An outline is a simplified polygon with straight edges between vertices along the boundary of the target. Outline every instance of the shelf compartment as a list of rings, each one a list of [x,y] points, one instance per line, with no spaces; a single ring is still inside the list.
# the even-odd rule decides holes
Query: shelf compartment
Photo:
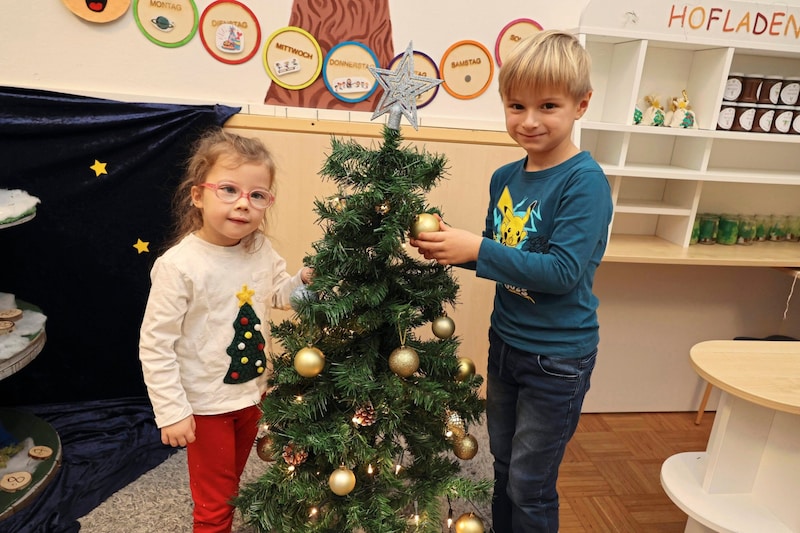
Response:
[[[611,42],[599,40],[593,36],[588,39],[584,37],[583,43],[592,58],[593,65],[592,76],[593,95],[585,119],[630,124],[633,120],[633,115],[637,97],[636,89],[639,85],[646,48],[646,41]]]
[[[685,49],[659,43],[650,43],[647,49],[641,77],[637,100],[644,112],[644,97],[651,95],[657,96],[665,111],[668,111],[672,98],[680,97],[683,90],[687,91],[690,104],[696,115],[698,126],[702,129],[715,129],[719,108],[733,55],[734,49],[725,47],[700,49]]]
[[[766,171],[776,173],[793,174],[797,177],[800,166],[800,146],[787,146],[782,143],[776,143],[772,138],[760,138],[759,134],[752,134],[742,141],[726,138],[714,139],[707,170],[712,173],[717,172],[729,172],[733,170],[740,172],[745,172],[749,171],[753,174],[760,174]],[[783,137],[800,137],[783,133]],[[769,134],[761,134],[765,136],[774,137]],[[753,177],[752,182],[759,181]]]

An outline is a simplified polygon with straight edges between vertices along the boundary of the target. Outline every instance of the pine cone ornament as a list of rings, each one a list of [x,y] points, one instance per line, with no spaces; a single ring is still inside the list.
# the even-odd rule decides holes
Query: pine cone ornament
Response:
[[[371,404],[369,404],[364,406],[357,409],[354,414],[353,419],[353,423],[357,426],[370,426],[375,423],[377,417],[375,410]]]
[[[293,443],[290,443],[284,446],[282,456],[284,460],[288,465],[293,466],[297,466],[305,462],[308,456],[308,452],[304,450],[295,448]]]

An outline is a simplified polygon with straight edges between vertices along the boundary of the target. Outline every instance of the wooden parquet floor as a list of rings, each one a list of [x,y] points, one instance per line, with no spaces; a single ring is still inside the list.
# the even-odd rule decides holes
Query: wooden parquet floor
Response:
[[[561,524],[560,533],[679,533],[684,531],[687,517],[666,495],[660,484],[660,471],[662,463],[674,453],[705,450],[714,418],[714,412],[705,413],[700,425],[694,425],[695,412],[675,413],[659,413],[583,414],[575,435],[569,444],[560,470],[558,487],[561,505],[560,520]]]

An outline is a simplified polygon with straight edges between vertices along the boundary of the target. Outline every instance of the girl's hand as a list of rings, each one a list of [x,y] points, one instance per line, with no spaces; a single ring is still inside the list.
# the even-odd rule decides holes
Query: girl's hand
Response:
[[[183,447],[196,440],[195,433],[196,426],[193,414],[178,422],[161,428],[161,439],[163,444],[175,447]]]
[[[310,283],[313,279],[314,273],[314,269],[311,267],[304,267],[301,271],[301,281],[306,285]]]

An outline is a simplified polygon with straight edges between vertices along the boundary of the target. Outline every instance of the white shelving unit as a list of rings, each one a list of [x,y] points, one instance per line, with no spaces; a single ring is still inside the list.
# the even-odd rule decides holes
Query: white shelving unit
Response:
[[[722,131],[715,129],[729,72],[761,73],[787,77],[800,75],[800,46],[751,40],[738,42],[730,34],[716,39],[705,34],[697,37],[668,28],[670,7],[662,1],[640,5],[641,13],[630,6],[636,2],[606,1],[599,7],[590,2],[576,31],[592,57],[594,93],[586,116],[576,124],[575,135],[580,148],[590,151],[604,169],[612,187],[615,210],[608,255],[616,259],[620,253],[614,246],[622,243],[627,253],[637,254],[634,242],[640,243],[643,250],[668,243],[674,246],[675,256],[685,256],[695,216],[703,212],[754,214],[800,215],[800,173],[800,135]],[[694,129],[634,125],[634,109],[643,108],[645,96],[654,95],[668,109],[671,98],[680,96],[686,90],[699,127]],[[785,243],[784,265],[800,262],[800,245]],[[738,10],[756,4],[722,1]],[[753,245],[748,253],[759,255],[759,245]]]

